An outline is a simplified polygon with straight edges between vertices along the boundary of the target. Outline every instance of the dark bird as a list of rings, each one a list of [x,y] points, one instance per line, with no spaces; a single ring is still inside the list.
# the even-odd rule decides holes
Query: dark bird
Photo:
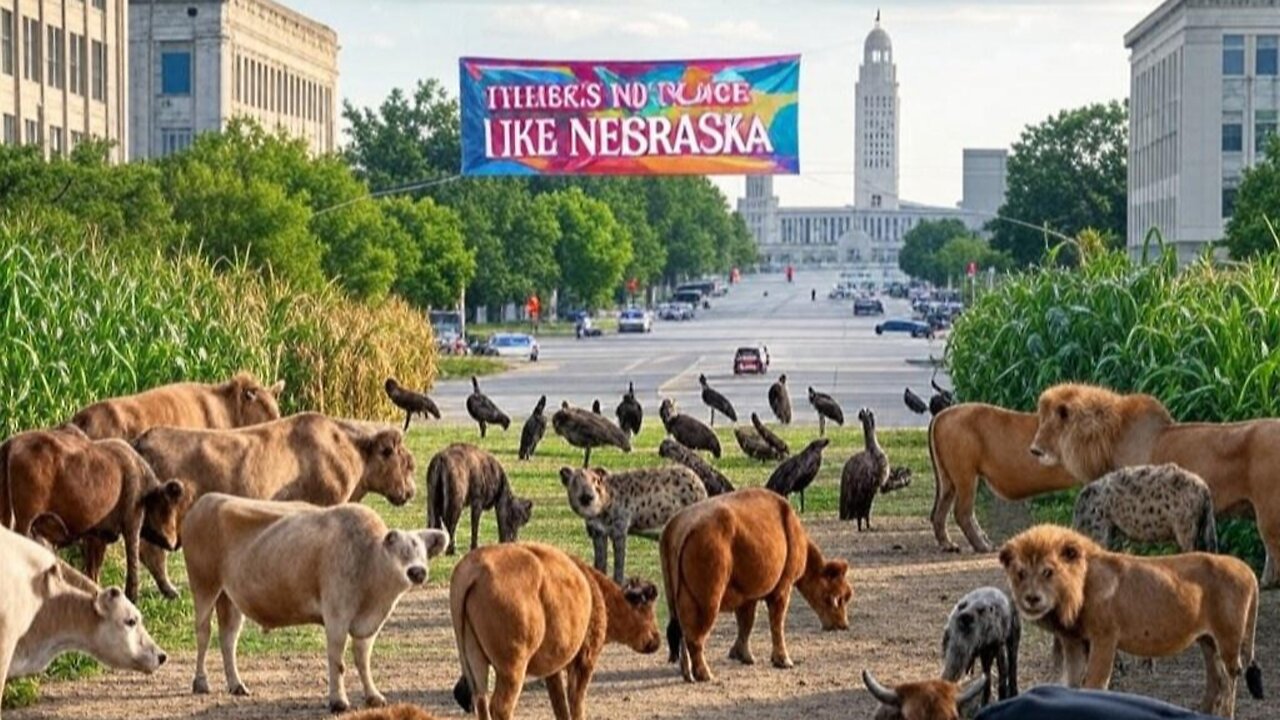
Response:
[[[751,417],[752,423],[760,437],[776,450],[780,453],[780,457],[785,457],[791,454],[788,444],[780,437],[764,425],[757,413],[752,413]]]
[[[441,415],[437,405],[426,394],[413,391],[399,385],[395,378],[388,378],[384,384],[385,391],[392,403],[406,412],[404,431],[408,430],[411,418],[416,413],[426,419],[430,416],[440,420]]]
[[[822,437],[811,442],[803,451],[783,461],[774,471],[766,484],[767,488],[785,497],[799,492],[801,512],[804,512],[805,504],[804,491],[816,478],[822,464],[822,452],[830,442],[828,438]]]
[[[886,494],[909,487],[912,481],[912,472],[910,468],[906,466],[894,466],[890,470],[888,479],[881,488],[881,494]]]
[[[532,413],[525,422],[522,430],[518,458],[523,461],[532,457],[537,446],[543,437],[546,429],[546,420],[544,412],[547,399],[545,395],[540,397]]]
[[[862,532],[864,520],[867,530],[871,530],[870,517],[873,501],[889,479],[890,468],[888,459],[876,438],[874,413],[869,408],[863,408],[858,415],[863,427],[865,449],[849,458],[842,471],[839,511],[840,520],[857,520],[857,531]]]
[[[744,454],[753,459],[761,461],[777,461],[786,457],[757,433],[754,429],[747,427],[734,427],[734,434],[738,444]]]
[[[792,407],[787,384],[787,376],[783,374],[770,386],[768,393],[768,401],[771,409],[780,422],[784,424],[790,424],[792,417]]]
[[[930,400],[930,410],[933,415],[936,415],[945,409],[955,404],[955,398],[953,392],[938,385],[935,378],[931,378],[931,385],[936,393]]]
[[[552,417],[552,424],[555,434],[562,436],[569,444],[585,450],[583,467],[588,467],[591,450],[596,447],[613,446],[627,452],[631,451],[630,439],[623,430],[602,416],[579,408],[574,408],[564,401],[561,407]]]
[[[718,460],[721,456],[721,447],[718,439],[713,430],[695,418],[685,414],[677,413],[673,402],[669,399],[664,399],[660,407],[660,416],[667,432],[678,442],[686,448],[711,452]]]
[[[643,420],[643,408],[635,396],[633,383],[629,382],[627,391],[616,409],[616,414],[619,426],[625,431],[635,436],[640,433]]]
[[[830,419],[842,427],[844,420],[844,416],[841,407],[830,395],[815,391],[812,387],[808,387],[808,396],[811,406],[818,412],[820,425],[820,436],[825,436],[825,428],[826,420]]]
[[[716,411],[718,411],[726,416],[733,422],[737,422],[737,414],[732,404],[724,395],[710,387],[705,374],[700,374],[698,383],[702,386],[701,396],[702,400],[711,410],[710,424],[713,428]]]
[[[735,491],[734,485],[725,476],[699,455],[670,438],[663,438],[659,448],[659,455],[667,459],[672,460],[692,470],[702,481],[710,497]]]
[[[598,398],[593,400],[592,407],[591,409],[594,414],[602,416],[602,411],[600,402]]]
[[[487,424],[500,425],[504,431],[509,428],[510,418],[504,413],[486,396],[480,390],[477,378],[472,376],[473,393],[469,395],[466,401],[466,406],[468,413],[478,424],[481,437],[485,437]]]
[[[903,401],[908,409],[917,414],[922,414],[929,409],[929,405],[907,386],[904,390]]]

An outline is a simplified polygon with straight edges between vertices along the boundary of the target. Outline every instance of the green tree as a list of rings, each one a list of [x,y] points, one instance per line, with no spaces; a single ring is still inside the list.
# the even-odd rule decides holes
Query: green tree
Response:
[[[936,284],[942,285],[950,279],[958,281],[966,275],[969,263],[975,263],[980,271],[985,271],[989,268],[995,268],[998,272],[1008,268],[1009,261],[1006,255],[992,249],[986,240],[972,235],[958,235],[948,240],[938,252],[934,264],[934,277],[930,278]]]
[[[936,278],[946,276],[938,272],[937,264],[937,254],[948,241],[954,238],[967,236],[971,234],[963,222],[955,219],[949,219],[938,221],[923,221],[906,233],[903,247],[899,254],[899,266],[902,271],[912,277],[936,282]]]
[[[358,175],[376,190],[435,177],[443,177],[459,173],[461,151],[459,106],[437,79],[420,80],[409,98],[400,88],[394,89],[379,108],[358,108],[345,101],[342,115],[349,125],[350,142],[346,147],[345,156]]]
[[[386,215],[404,231],[413,242],[413,250],[401,264],[400,274],[394,288],[397,293],[420,307],[451,307],[476,273],[476,260],[464,243],[461,217],[456,211],[439,205],[429,198],[414,201],[403,197],[383,201],[382,208]]]
[[[1225,242],[1233,259],[1245,259],[1280,251],[1280,238],[1276,237],[1280,230],[1280,136],[1272,136],[1264,160],[1251,169],[1247,169],[1237,193],[1236,205],[1227,227]]]
[[[1037,125],[1027,127],[1013,147],[1008,164],[1008,191],[999,215],[1070,236],[1092,226],[1117,245],[1123,240],[1127,229],[1127,178],[1128,104],[1114,101],[1061,112]],[[992,246],[1009,254],[1018,266],[1038,263],[1057,241],[1038,230],[997,220],[992,223]]]
[[[596,309],[608,303],[622,279],[623,272],[632,259],[632,250],[629,240],[623,235],[607,204],[588,197],[577,187],[550,195],[561,234],[557,255],[563,287],[572,299],[590,309]]]

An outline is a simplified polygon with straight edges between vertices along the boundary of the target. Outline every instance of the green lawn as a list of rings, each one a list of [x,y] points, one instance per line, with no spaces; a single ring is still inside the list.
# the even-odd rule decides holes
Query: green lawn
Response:
[[[532,333],[532,325],[527,321],[475,324],[468,324],[467,329],[469,334],[485,336],[499,332]],[[540,337],[560,337],[573,336],[575,332],[575,322],[558,321],[543,322],[539,325],[535,336]],[[592,318],[594,326],[605,332],[615,332],[617,328],[617,317]]]
[[[483,442],[474,426],[415,426],[407,440],[417,460],[418,495],[409,505],[396,509],[379,497],[367,500],[392,527],[415,528],[426,526],[424,473],[431,455],[451,442],[474,442],[496,454],[505,466],[518,495],[534,500],[532,522],[522,530],[521,539],[552,543],[589,560],[592,551],[581,520],[569,508],[558,474],[560,466],[581,466],[582,453],[549,431],[531,461],[516,460],[522,418],[506,432],[491,432]],[[893,464],[911,466],[914,477],[910,488],[878,498],[875,513],[880,516],[924,516],[932,505],[933,493],[925,430],[882,431],[880,439]],[[193,610],[189,594],[185,592],[185,571],[179,555],[170,555],[170,576],[184,593],[178,601],[165,601],[144,569],[140,605],[148,629],[157,642],[170,651],[194,650]],[[806,498],[808,517],[832,517],[837,513],[840,471],[846,459],[863,446],[860,429],[836,428],[828,431],[833,443],[828,447],[822,472]],[[317,626],[277,630],[267,635],[248,622],[240,642],[241,655],[324,651],[323,630]],[[618,470],[664,464],[655,451],[664,435],[656,417],[648,418],[631,454],[607,448],[593,452],[592,464]],[[774,467],[744,457],[729,428],[718,428],[725,456],[715,464],[740,488],[763,485]],[[661,583],[655,542],[641,538],[631,538],[628,550],[628,573]],[[55,664],[50,673],[57,678],[74,678],[97,670],[92,661],[69,655]],[[11,682],[5,692],[5,705],[30,703],[36,696],[36,680]],[[795,453],[816,436],[816,427],[778,428]],[[432,561],[431,582],[440,586],[446,583],[459,556]],[[104,583],[120,585],[124,580],[118,543],[104,571]],[[481,543],[494,543],[497,535],[493,512],[485,513],[480,532]],[[458,531],[460,552],[469,548],[469,515],[465,513]],[[665,618],[665,605],[658,606]],[[391,650],[392,643],[380,647]]]
[[[509,369],[509,364],[503,360],[491,357],[473,356],[461,356],[439,355],[436,361],[439,380],[466,378],[473,376],[484,376],[502,373]]]

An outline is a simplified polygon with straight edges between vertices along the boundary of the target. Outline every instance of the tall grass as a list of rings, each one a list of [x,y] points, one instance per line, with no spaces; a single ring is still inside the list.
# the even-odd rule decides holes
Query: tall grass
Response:
[[[62,422],[81,407],[99,399],[179,380],[219,381],[243,369],[266,381],[283,378],[288,385],[282,401],[285,412],[304,409],[360,418],[390,418],[396,415],[381,393],[383,380],[393,373],[409,386],[428,386],[435,378],[435,353],[430,328],[423,315],[396,299],[374,307],[350,300],[333,288],[305,294],[242,267],[215,269],[194,254],[169,257],[147,253],[118,253],[94,233],[59,215],[18,215],[0,218],[0,436]]]

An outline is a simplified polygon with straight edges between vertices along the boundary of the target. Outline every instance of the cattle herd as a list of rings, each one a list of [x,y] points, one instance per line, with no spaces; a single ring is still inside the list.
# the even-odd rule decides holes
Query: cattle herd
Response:
[[[815,482],[829,439],[820,436],[796,453],[755,414],[733,433],[745,455],[777,465],[764,488],[739,489],[700,452],[718,460],[724,452],[711,428],[664,399],[659,414],[667,434],[657,453],[674,464],[613,473],[590,465],[591,449],[609,445],[630,452],[645,412],[630,385],[612,419],[564,402],[551,418],[553,432],[584,451],[584,466],[559,469],[569,506],[583,521],[594,550],[590,565],[552,546],[517,540],[534,513],[493,454],[460,442],[436,452],[426,470],[428,530],[393,530],[359,500],[373,492],[400,506],[413,500],[415,462],[399,430],[305,412],[281,418],[277,401],[284,383],[266,387],[243,373],[220,384],[180,383],[95,403],[56,428],[19,433],[0,445],[0,580],[10,589],[0,601],[0,681],[41,671],[63,650],[80,649],[115,667],[151,673],[166,661],[135,608],[142,564],[169,599],[180,593],[166,574],[165,554],[181,549],[194,606],[197,647],[193,693],[209,693],[206,659],[215,612],[228,692],[248,695],[236,662],[237,638],[246,617],[267,629],[310,623],[325,627],[331,712],[347,711],[343,656],[350,642],[366,705],[365,720],[430,717],[414,707],[387,708],[369,669],[375,639],[404,592],[427,581],[430,557],[453,552],[463,508],[471,512],[470,550],[452,572],[449,603],[461,672],[453,697],[478,718],[512,718],[526,678],[543,678],[557,720],[585,717],[586,691],[606,642],[653,654],[663,645],[655,614],[659,587],[625,574],[628,536],[658,538],[670,657],[688,683],[713,680],[705,647],[718,614],[734,612],[738,631],[728,657],[754,664],[750,638],[760,600],[768,612],[772,666],[792,667],[783,627],[794,586],[827,630],[846,630],[853,594],[846,561],[824,555],[787,499]],[[1129,696],[1018,690],[1017,667],[1023,623],[1033,623],[1053,635],[1053,660],[1063,686],[1106,690],[1119,652],[1146,658],[1170,656],[1199,643],[1207,666],[1202,711],[1232,718],[1240,675],[1252,697],[1262,698],[1262,674],[1254,655],[1260,584],[1245,562],[1217,553],[1216,515],[1252,508],[1268,551],[1262,584],[1280,584],[1280,495],[1269,490],[1280,467],[1280,420],[1225,424],[1178,424],[1156,398],[1065,384],[1046,390],[1034,415],[975,403],[958,404],[938,385],[930,405],[907,390],[908,407],[934,412],[928,442],[937,490],[930,520],[942,551],[958,552],[945,527],[950,511],[975,552],[995,550],[973,515],[979,477],[1006,501],[1082,485],[1072,529],[1043,525],[1024,531],[998,549],[1010,590],[979,587],[959,600],[941,629],[944,666],[939,678],[886,688],[867,670],[862,677],[884,720],[949,720],[970,716],[992,701],[993,666],[998,699],[981,717],[1043,717],[1053,703],[1078,703],[1075,718],[1117,717],[1149,701]],[[876,437],[875,413],[859,410],[865,446],[844,464],[838,516],[868,530],[874,497],[909,484],[910,471],[892,465]],[[467,408],[483,437],[493,424],[506,430],[511,420],[473,379]],[[120,538],[125,547],[125,590],[97,586],[106,546]],[[407,414],[440,417],[431,399],[387,379],[387,397]],[[532,458],[547,428],[542,397],[522,428],[519,458]],[[830,395],[807,389],[823,435],[827,421],[844,424],[844,412]],[[1177,542],[1181,554],[1142,558],[1119,552],[1124,542]],[[733,404],[701,376],[702,400],[715,415],[738,421]],[[784,375],[768,391],[769,406],[784,425],[793,417]],[[479,546],[479,517],[495,510],[499,544]],[[85,574],[64,563],[48,547],[82,547]],[[1008,714],[1021,701],[1031,715]]]

